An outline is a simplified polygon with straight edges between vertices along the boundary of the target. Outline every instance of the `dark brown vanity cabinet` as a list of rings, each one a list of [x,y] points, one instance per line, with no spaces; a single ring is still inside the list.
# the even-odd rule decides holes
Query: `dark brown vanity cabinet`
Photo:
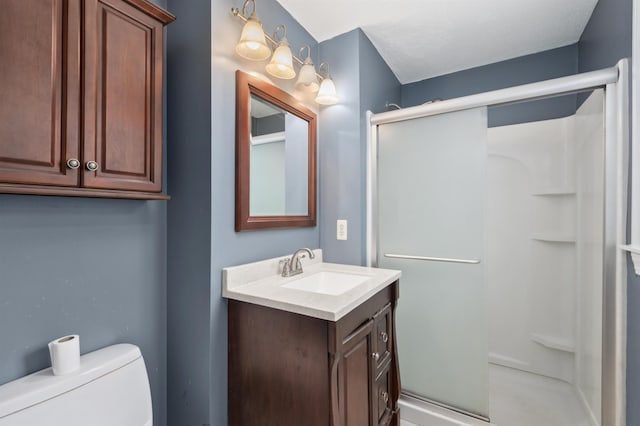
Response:
[[[0,192],[13,193],[131,198],[168,198],[161,194],[162,158],[162,112],[163,26],[175,20],[173,16],[146,0],[4,0],[0,17],[0,135]]]
[[[398,295],[398,281],[379,292],[337,321],[329,321],[229,299],[228,310],[228,388],[229,426],[362,426],[399,425],[398,401],[400,385],[394,328],[394,312]]]

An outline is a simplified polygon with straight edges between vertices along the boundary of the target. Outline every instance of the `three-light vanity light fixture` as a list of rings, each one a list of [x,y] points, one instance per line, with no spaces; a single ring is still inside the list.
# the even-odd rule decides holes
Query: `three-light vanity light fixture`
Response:
[[[294,66],[294,61],[300,65],[300,70],[295,85],[296,89],[313,93],[317,92],[315,102],[322,105],[332,105],[338,102],[335,84],[329,75],[329,65],[323,61],[318,68],[319,72],[325,71],[324,77],[317,72],[311,58],[310,46],[305,45],[300,48],[297,56],[293,56],[291,49],[286,37],[286,26],[278,25],[274,30],[273,38],[265,34],[261,21],[257,18],[255,0],[246,0],[241,11],[235,7],[231,9],[232,14],[245,22],[239,41],[236,46],[236,53],[247,60],[262,61],[272,57],[265,69],[272,76],[282,79],[292,79],[296,77],[296,72]],[[252,5],[251,14],[247,16],[248,5]],[[272,55],[271,45],[276,48]],[[306,49],[306,56],[303,58]]]

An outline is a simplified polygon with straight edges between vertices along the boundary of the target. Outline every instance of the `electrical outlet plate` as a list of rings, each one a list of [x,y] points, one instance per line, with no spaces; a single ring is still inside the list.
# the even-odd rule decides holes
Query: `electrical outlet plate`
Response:
[[[347,240],[347,220],[337,220],[337,240]]]

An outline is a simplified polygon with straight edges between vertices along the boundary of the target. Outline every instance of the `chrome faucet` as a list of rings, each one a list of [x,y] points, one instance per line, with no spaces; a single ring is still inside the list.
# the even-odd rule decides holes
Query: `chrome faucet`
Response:
[[[282,277],[288,277],[297,275],[303,273],[302,265],[300,259],[306,256],[304,252],[308,254],[310,259],[314,259],[315,256],[312,250],[308,248],[302,248],[295,251],[291,258],[286,258],[280,261],[280,263],[282,266]]]

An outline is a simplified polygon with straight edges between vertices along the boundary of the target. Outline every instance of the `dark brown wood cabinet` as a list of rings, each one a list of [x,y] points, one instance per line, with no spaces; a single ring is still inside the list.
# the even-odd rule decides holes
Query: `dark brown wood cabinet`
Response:
[[[168,199],[161,193],[162,161],[162,115],[163,27],[176,18],[147,0],[7,0],[2,3],[0,18],[0,113],[0,192],[7,193],[154,199]]]
[[[229,426],[360,426],[399,425],[398,401],[400,386],[394,326],[394,316],[399,283],[395,281],[336,322],[315,318],[235,300],[229,300],[228,309],[228,350]]]
[[[81,26],[79,2],[60,0],[32,1],[15,0],[2,1],[0,17],[0,114],[0,182],[18,184],[77,186],[79,181],[77,171],[68,169],[64,165],[66,158],[79,158],[80,124],[80,36]]]

